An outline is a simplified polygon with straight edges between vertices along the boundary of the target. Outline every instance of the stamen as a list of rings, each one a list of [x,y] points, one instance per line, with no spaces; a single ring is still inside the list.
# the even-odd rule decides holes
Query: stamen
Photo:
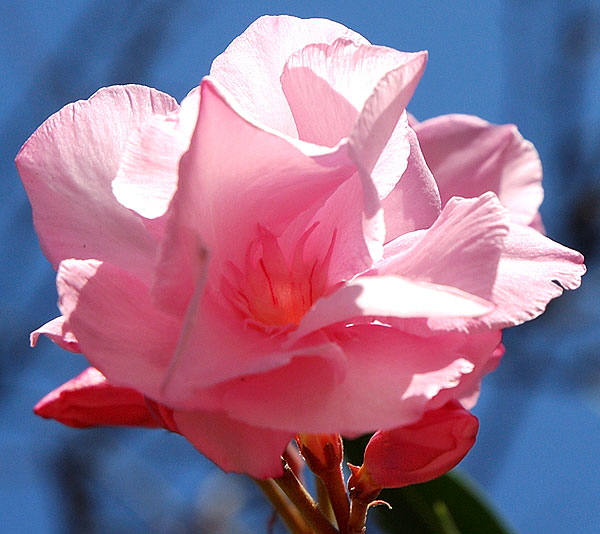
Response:
[[[222,294],[249,323],[265,327],[297,325],[318,298],[324,295],[327,283],[329,266],[335,241],[335,232],[325,256],[322,260],[316,257],[307,262],[304,257],[305,244],[319,223],[315,224],[305,231],[296,244],[291,262],[286,259],[276,236],[263,226],[258,226],[257,237],[249,246],[246,254],[245,273],[231,263],[227,265],[229,273],[223,276],[221,287]]]

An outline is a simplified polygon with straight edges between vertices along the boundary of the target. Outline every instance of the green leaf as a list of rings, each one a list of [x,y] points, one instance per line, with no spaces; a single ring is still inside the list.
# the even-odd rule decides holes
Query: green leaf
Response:
[[[467,481],[465,476],[453,472],[432,481],[402,488],[383,491],[379,498],[392,506],[391,511],[385,507],[374,508],[370,513],[375,520],[386,532],[404,534],[507,534],[511,532],[490,509],[472,483]]]

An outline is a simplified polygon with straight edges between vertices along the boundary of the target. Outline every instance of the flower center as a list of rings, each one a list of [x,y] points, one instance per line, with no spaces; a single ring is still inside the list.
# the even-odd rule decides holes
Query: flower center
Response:
[[[277,237],[265,228],[259,225],[257,238],[249,245],[246,255],[244,272],[229,262],[229,276],[224,276],[221,287],[225,296],[246,319],[253,323],[268,326],[298,325],[305,313],[312,307],[315,300],[324,295],[326,288],[328,271],[334,243],[334,237],[323,259],[304,260],[304,248],[306,242],[317,225],[315,224],[302,235],[295,247],[292,257],[288,260],[282,251]]]

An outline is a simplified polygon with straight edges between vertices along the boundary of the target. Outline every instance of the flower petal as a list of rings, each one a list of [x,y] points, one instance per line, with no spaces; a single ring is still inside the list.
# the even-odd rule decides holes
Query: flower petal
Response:
[[[424,70],[427,57],[427,52],[415,53],[408,62],[389,72],[380,80],[363,107],[349,139],[349,152],[359,171],[363,188],[364,208],[363,233],[369,246],[371,256],[377,261],[383,256],[383,245],[385,241],[385,223],[376,183],[372,175],[376,164],[394,132],[398,128],[407,128],[406,107]],[[399,159],[402,169],[411,150],[407,141],[404,152]]]
[[[197,118],[199,105],[200,89],[196,88],[184,99],[180,108],[167,115],[155,115],[131,134],[125,146],[117,174],[112,183],[112,189],[115,196],[121,204],[149,219],[153,219],[164,215],[177,186],[180,156],[188,149]]]
[[[477,320],[492,328],[506,328],[533,319],[543,313],[549,301],[562,295],[563,290],[572,290],[578,288],[581,282],[581,278],[586,271],[583,255],[559,244],[542,235],[537,230],[512,223],[505,243],[505,247],[500,261],[491,299],[497,306],[492,313]]]
[[[441,116],[419,123],[415,127],[425,158],[437,181],[444,205],[452,196],[475,197],[489,191],[495,192],[504,206],[508,208],[513,222],[527,226],[533,223],[543,198],[542,179],[542,169],[538,154],[533,145],[524,139],[514,125],[494,125],[474,116],[454,114]]]
[[[496,331],[489,334],[491,338],[495,335],[498,341],[498,345],[491,355],[488,353],[482,354],[472,353],[473,357],[469,360],[474,366],[473,372],[463,376],[458,386],[451,390],[443,390],[435,396],[428,405],[428,409],[434,409],[445,404],[449,399],[457,399],[465,409],[472,409],[476,404],[480,394],[481,382],[484,376],[496,370],[505,352],[504,346],[500,343],[502,331]]]
[[[206,285],[219,287],[225,261],[243,266],[248,248],[260,225],[278,236],[300,217],[307,223],[332,193],[356,171],[343,146],[333,149],[319,147],[288,138],[251,122],[241,115],[214,81],[208,78],[202,82],[200,113],[190,149],[181,160],[178,190],[173,199],[161,254],[161,285],[156,296],[159,302],[172,300],[171,293],[179,295],[179,313],[187,308],[196,285],[195,277],[204,276],[202,265],[206,260],[203,250],[210,256],[211,267]],[[308,227],[296,225],[296,242]]]
[[[281,85],[293,115],[298,131],[299,138],[314,143],[331,147],[336,145],[341,139],[350,135],[360,112],[382,78],[392,71],[398,69],[414,60],[417,54],[400,52],[390,48],[365,44],[346,39],[338,39],[331,44],[321,43],[308,45],[291,56],[286,64],[281,77]],[[396,154],[398,167],[402,165],[402,156],[408,157],[408,148],[405,144],[404,151]]]
[[[421,73],[414,66],[415,62],[424,64],[425,54],[402,53],[389,48],[361,44],[345,39],[339,39],[331,44],[311,44],[291,56],[285,67],[281,80],[282,87],[294,116],[300,139],[327,146],[333,146],[342,139],[351,135],[360,113],[370,100],[368,113],[374,112],[374,105],[371,98],[374,93],[382,90],[377,83],[388,78],[390,73],[402,71],[403,75],[396,75],[393,83],[387,91],[400,94],[408,101]],[[362,193],[367,219],[361,222],[370,252],[374,259],[379,258],[384,225],[379,210],[379,200],[388,195],[396,185],[406,168],[410,151],[406,120],[401,114],[401,106],[392,107],[387,125],[391,129],[388,133],[389,139],[377,139],[373,153],[368,156],[377,160],[366,164],[362,177]],[[382,126],[378,124],[376,133],[380,134]]]
[[[340,24],[326,19],[309,19],[305,20],[289,16],[264,16],[255,21],[238,37],[213,62],[210,73],[230,92],[243,109],[247,111],[253,119],[292,137],[297,137],[295,124],[288,104],[281,88],[280,78],[289,57],[295,52],[312,43],[331,43],[339,38],[344,38],[360,43],[369,43],[363,37]]]
[[[351,47],[353,42],[338,39],[331,45],[324,44],[310,45],[291,56],[286,64],[281,77],[281,85],[294,119],[299,138],[305,141],[329,147],[333,147],[343,138],[348,136],[360,111],[338,89],[328,78],[328,73],[336,67],[328,64],[332,62],[331,53],[336,60],[334,53],[344,46]]]
[[[130,133],[153,115],[166,113],[176,108],[176,102],[169,96],[149,88],[138,86],[118,86],[101,89],[88,100],[70,104],[49,118],[28,140],[17,155],[16,163],[32,205],[35,227],[43,249],[54,268],[65,258],[94,258],[109,261],[147,280],[155,251],[155,243],[140,217],[119,204],[112,194],[110,183],[116,174],[124,145]]]
[[[66,323],[63,316],[60,316],[48,322],[30,334],[30,344],[33,348],[35,346],[40,335],[45,335],[62,348],[71,352],[77,353],[81,353],[77,340],[75,336]]]
[[[379,176],[398,176],[395,187],[382,201],[385,218],[386,235],[385,242],[387,243],[402,235],[416,230],[428,228],[434,223],[441,211],[440,195],[434,178],[426,163],[422,153],[415,133],[410,127],[405,132],[410,144],[410,153],[406,171],[402,174],[399,170],[396,160],[398,128],[396,128],[375,167],[372,173],[375,182],[379,181]]]
[[[361,276],[348,283],[329,296],[319,299],[312,308],[304,317],[297,330],[290,335],[289,342],[293,342],[314,331],[332,324],[361,322],[362,318],[380,318],[383,322],[387,318],[477,317],[488,313],[494,308],[491,303],[478,297],[455,288],[421,281],[415,281],[397,276]]]
[[[379,248],[382,241],[376,232],[365,231],[364,202],[364,192],[360,177],[356,173],[334,192],[314,215],[307,227],[317,225],[305,248],[307,256],[317,256],[327,249],[332,245],[330,266],[328,272],[328,283],[330,287],[352,278],[357,274],[371,268],[376,260],[380,255]],[[377,220],[383,229],[383,216]],[[340,206],[346,207],[340,211]]]
[[[230,311],[219,304],[214,296],[206,295],[195,316],[189,317],[169,370],[164,379],[160,400],[181,410],[213,409],[220,406],[220,392],[208,389],[233,380],[246,380],[247,376],[270,372],[289,365],[291,361],[311,358],[319,360],[320,373],[307,377],[306,387],[322,387],[326,389],[339,380],[345,371],[345,359],[338,346],[322,335],[315,335],[290,348],[281,346],[286,334],[268,335],[262,330],[245,324]]]
[[[174,420],[180,433],[186,437],[195,447],[225,471],[243,473],[259,479],[263,479],[281,476],[282,472],[281,457],[286,447],[293,437],[293,432],[284,432],[252,426],[242,422],[234,420],[219,412],[181,412],[175,411]]]
[[[171,356],[174,352],[180,327],[179,323],[153,307],[147,287],[126,272],[113,265],[92,260],[66,260],[61,263],[57,275],[57,283],[59,294],[59,307],[70,327],[76,336],[80,347],[90,362],[103,373],[113,385],[131,387],[155,399],[159,397],[160,387]]]
[[[445,206],[440,216],[431,228],[421,234],[421,238],[403,251],[389,257],[376,268],[379,274],[393,274],[411,279],[453,287],[485,299],[491,300],[498,265],[504,246],[504,241],[508,232],[508,224],[506,211],[493,193],[487,193],[478,198],[470,199],[453,198]],[[392,242],[387,246],[394,249],[398,245]],[[399,239],[399,244],[405,239],[409,240],[411,236]]]
[[[514,224],[505,225],[493,193],[487,193],[476,199],[451,199],[445,207],[440,218],[430,230],[409,234],[389,244],[389,249],[401,250],[403,241],[407,244],[403,252],[392,255],[378,266],[378,272],[395,274],[413,279],[448,285],[489,300],[496,306],[488,315],[469,319],[459,319],[432,317],[426,322],[431,329],[476,329],[482,327],[498,330],[523,323],[541,315],[549,301],[561,295],[564,289],[576,289],[581,284],[581,277],[586,271],[581,254],[556,243],[532,228]]]
[[[360,171],[369,176],[372,171],[399,120],[403,116],[403,121],[407,122],[405,110],[424,71],[427,58],[427,52],[420,52],[409,55],[407,59],[403,64],[388,72],[379,81],[374,90],[366,101],[350,138],[351,153],[355,160]],[[407,145],[406,158],[409,151]]]
[[[304,378],[321,373],[322,366],[318,359],[306,358],[291,362],[289,366],[231,383],[223,398],[222,408],[234,418],[253,424],[297,432],[324,433],[338,432],[350,436],[411,423],[418,420],[431,399],[446,389],[453,390],[475,369],[475,363],[487,361],[482,355],[491,355],[498,343],[498,333],[468,334],[450,332],[428,337],[419,337],[382,325],[369,324],[328,329],[328,336],[339,345],[347,360],[347,371],[342,380],[332,381],[328,387],[315,390],[305,385]]]
[[[98,369],[91,367],[47,395],[35,405],[34,412],[41,417],[54,419],[69,426],[81,428],[95,426],[126,426],[159,427],[163,426],[159,420],[153,416],[142,394],[132,389],[111,385]]]

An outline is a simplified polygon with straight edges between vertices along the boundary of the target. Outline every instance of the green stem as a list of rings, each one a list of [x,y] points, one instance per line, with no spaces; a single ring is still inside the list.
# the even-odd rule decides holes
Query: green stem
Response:
[[[292,470],[284,460],[283,465],[284,472],[282,476],[274,480],[288,497],[296,506],[306,521],[310,524],[317,534],[339,534],[339,532],[327,519],[323,514],[314,500],[298,480]]]
[[[261,480],[253,479],[277,511],[284,523],[292,534],[314,534],[313,529],[307,523],[300,514],[298,510],[288,499],[273,479]]]

